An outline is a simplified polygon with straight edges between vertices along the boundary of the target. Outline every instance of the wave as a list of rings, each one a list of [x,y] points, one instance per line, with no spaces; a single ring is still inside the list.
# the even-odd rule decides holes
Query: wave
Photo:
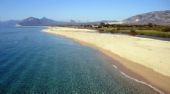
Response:
[[[119,70],[121,74],[127,78],[135,81],[139,83],[147,86],[159,93],[162,94],[166,94],[164,92],[157,88],[153,86],[152,85],[145,82],[132,77],[128,75],[122,71]],[[117,69],[119,68],[115,65],[112,66],[116,69]]]

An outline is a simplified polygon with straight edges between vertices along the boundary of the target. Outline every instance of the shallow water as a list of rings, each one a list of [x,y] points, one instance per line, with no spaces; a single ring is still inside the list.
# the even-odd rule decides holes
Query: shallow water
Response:
[[[155,92],[147,86],[143,85],[132,80],[127,78],[123,75],[115,68],[111,64],[108,60],[95,50],[88,47],[83,46],[68,39],[58,36],[51,35],[43,32],[39,32],[44,28],[36,27],[23,27],[21,28],[0,28],[0,94],[155,94]]]

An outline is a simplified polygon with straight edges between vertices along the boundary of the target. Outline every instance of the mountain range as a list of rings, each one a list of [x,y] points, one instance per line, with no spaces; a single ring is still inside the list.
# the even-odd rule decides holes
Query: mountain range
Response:
[[[45,17],[38,19],[40,18],[30,17],[25,19],[18,21],[20,20],[16,20],[2,21],[4,22],[0,21],[0,26],[48,26],[63,25],[73,25],[77,24],[77,22],[73,20],[70,20],[70,22],[61,21],[57,21],[50,19],[49,19]]]
[[[20,21],[16,20],[12,20],[1,22],[0,20],[0,26],[14,26],[18,25],[25,26],[47,26],[64,25],[72,25],[89,24],[100,24],[101,22],[108,23],[112,23],[112,24],[116,23],[120,24],[118,21],[110,21],[104,20],[104,21],[88,22],[80,23],[73,20],[70,20],[70,22],[58,21],[52,20],[44,17],[39,19],[40,18],[30,17]],[[167,11],[157,11],[141,14],[134,16],[128,18],[122,21],[121,21],[122,23],[121,24],[146,24],[151,23],[161,25],[170,25],[170,10],[165,10]]]
[[[170,10],[165,10],[167,11],[156,11],[147,13],[141,14],[134,16],[133,16],[129,18],[124,20],[124,23],[129,24],[146,24],[151,23],[161,25],[170,25]]]
[[[22,26],[47,26],[60,25],[73,24],[77,23],[76,22],[72,20],[70,22],[58,21],[52,20],[45,17],[41,18],[41,19],[33,17],[28,17],[30,18],[27,18],[19,22],[18,24]]]

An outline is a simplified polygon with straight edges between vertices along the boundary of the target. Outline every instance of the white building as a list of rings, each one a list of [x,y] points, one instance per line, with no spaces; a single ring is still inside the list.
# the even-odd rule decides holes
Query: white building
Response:
[[[113,25],[114,24],[123,24],[125,22],[119,21],[108,21],[110,22],[105,22],[105,24]]]

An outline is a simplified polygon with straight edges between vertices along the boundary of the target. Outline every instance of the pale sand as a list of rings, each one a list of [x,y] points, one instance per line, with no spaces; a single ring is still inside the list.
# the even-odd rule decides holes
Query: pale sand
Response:
[[[70,28],[62,27],[50,27],[47,29],[42,31],[46,32],[63,36],[90,44],[91,45],[101,48],[105,50],[103,52],[121,62],[123,66],[127,67],[129,69],[145,78],[145,80],[146,80],[152,84],[169,93],[170,93],[170,46],[170,42],[169,41],[165,41],[153,39],[136,37],[131,36],[127,35],[123,35],[103,34],[95,32],[95,30],[81,29]]]

